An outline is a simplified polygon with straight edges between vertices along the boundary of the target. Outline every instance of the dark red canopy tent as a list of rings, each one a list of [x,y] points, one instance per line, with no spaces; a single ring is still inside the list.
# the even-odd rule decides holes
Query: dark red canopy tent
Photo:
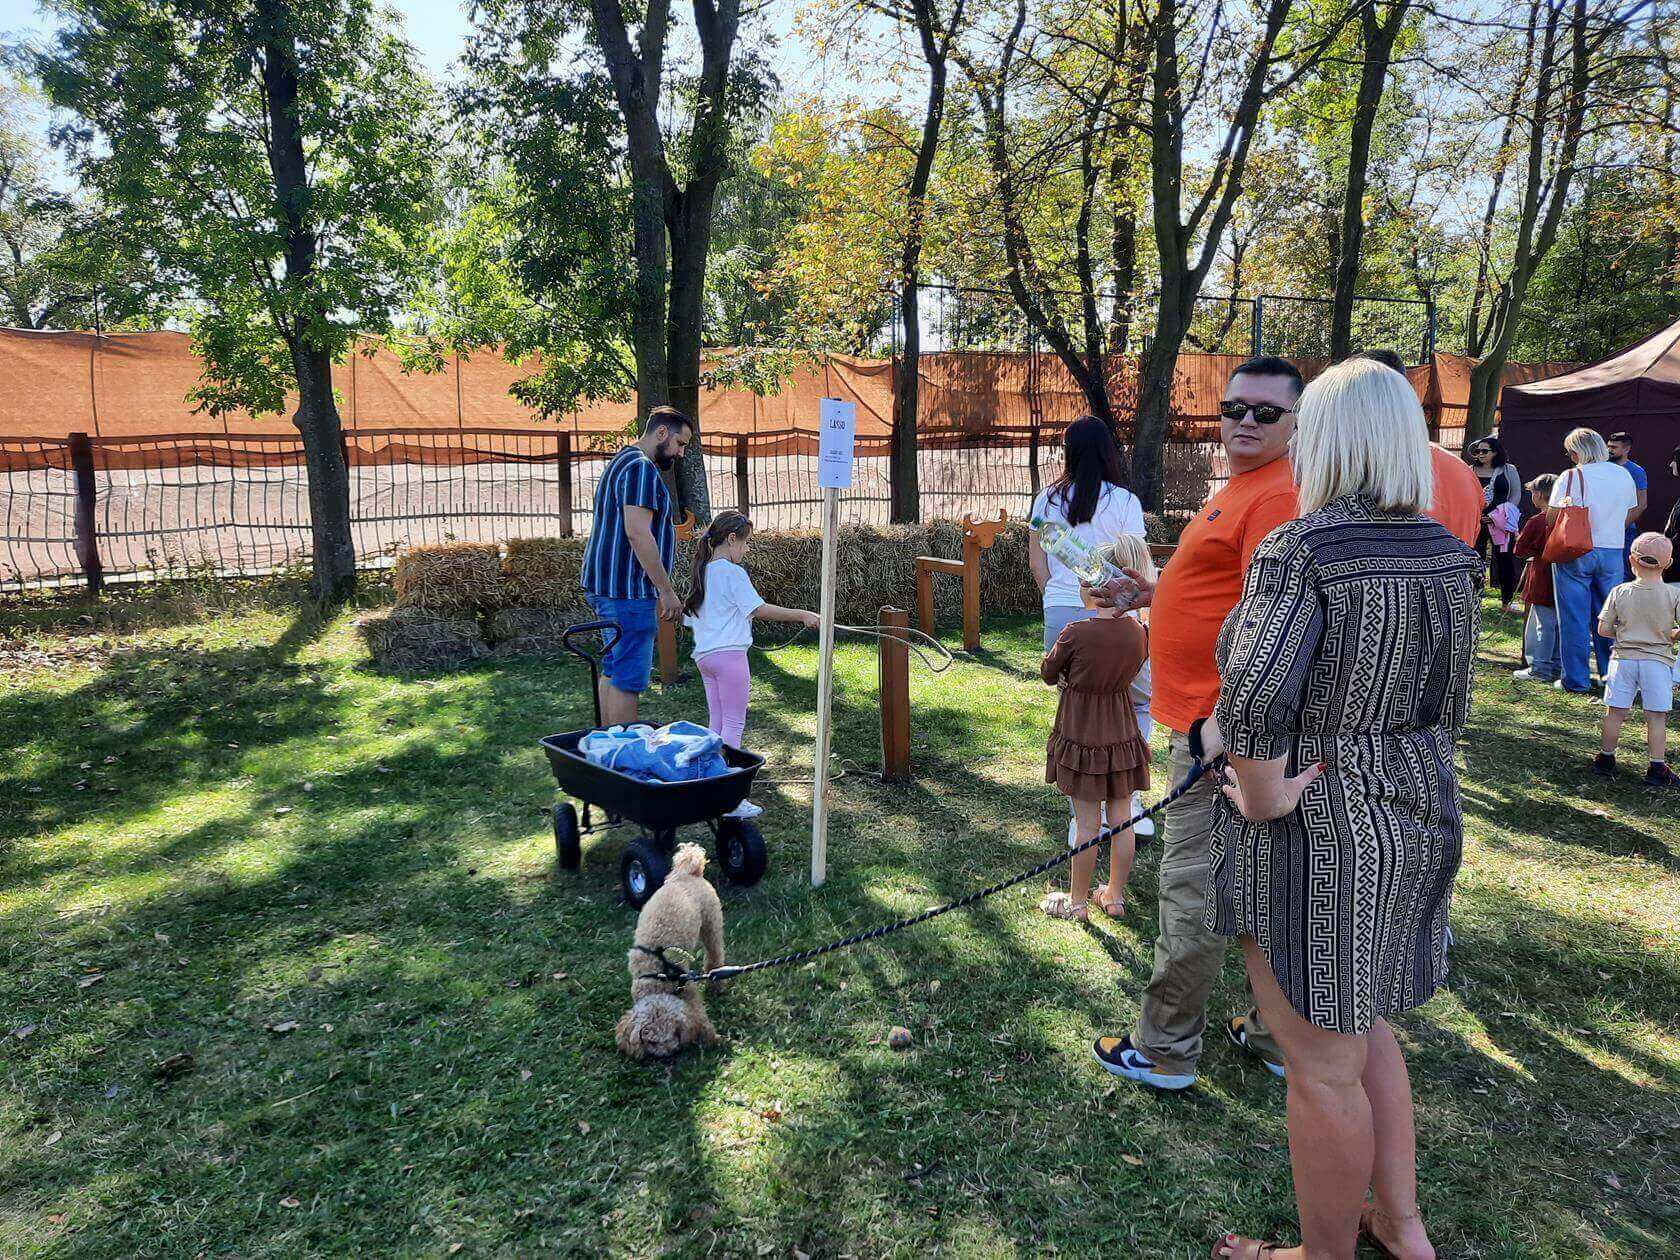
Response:
[[[1639,525],[1645,530],[1661,529],[1680,490],[1680,483],[1669,473],[1669,463],[1680,440],[1680,325],[1679,321],[1647,339],[1597,363],[1548,379],[1503,388],[1499,434],[1508,456],[1525,480],[1545,472],[1561,472],[1569,465],[1561,441],[1574,427],[1587,426],[1605,435],[1625,430],[1634,442],[1633,458],[1649,473],[1648,507]]]

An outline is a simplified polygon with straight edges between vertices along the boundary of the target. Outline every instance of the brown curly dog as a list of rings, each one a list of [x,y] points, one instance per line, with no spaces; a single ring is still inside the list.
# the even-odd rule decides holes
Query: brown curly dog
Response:
[[[636,1060],[669,1057],[690,1044],[714,1045],[720,1039],[705,1010],[697,984],[675,985],[657,974],[662,968],[656,951],[704,949],[707,969],[722,965],[724,960],[722,909],[716,892],[704,876],[705,852],[696,844],[678,846],[669,877],[642,907],[635,934],[635,945],[627,956],[633,1006],[619,1019],[616,1030],[619,1051]]]

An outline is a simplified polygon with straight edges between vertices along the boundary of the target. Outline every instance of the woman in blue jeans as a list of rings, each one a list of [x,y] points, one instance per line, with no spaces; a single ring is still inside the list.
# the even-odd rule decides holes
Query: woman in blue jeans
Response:
[[[1593,547],[1577,559],[1554,565],[1553,572],[1562,660],[1562,676],[1555,685],[1560,689],[1579,694],[1591,692],[1590,658],[1596,656],[1600,681],[1608,672],[1610,642],[1596,634],[1596,619],[1610,590],[1623,580],[1625,526],[1637,508],[1637,492],[1631,474],[1609,460],[1606,440],[1594,430],[1579,427],[1566,437],[1563,444],[1575,467],[1558,477],[1546,515],[1553,522],[1565,506],[1587,507]]]

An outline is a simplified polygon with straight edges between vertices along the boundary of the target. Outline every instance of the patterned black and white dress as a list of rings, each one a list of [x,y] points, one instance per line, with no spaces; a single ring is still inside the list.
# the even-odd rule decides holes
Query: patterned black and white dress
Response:
[[[1465,723],[1479,622],[1481,567],[1476,554],[1429,518],[1382,514],[1368,500],[1348,496],[1276,529],[1256,548],[1241,597],[1223,627],[1218,648],[1222,687],[1217,712],[1229,751],[1255,760],[1287,757],[1289,774],[1322,759],[1328,771],[1307,788],[1296,811],[1270,822],[1249,822],[1221,795],[1217,799],[1207,900],[1209,930],[1255,938],[1294,1009],[1315,1026],[1363,1035],[1376,1020],[1427,1001],[1446,974],[1445,938],[1450,890],[1462,856],[1462,821],[1453,746]]]

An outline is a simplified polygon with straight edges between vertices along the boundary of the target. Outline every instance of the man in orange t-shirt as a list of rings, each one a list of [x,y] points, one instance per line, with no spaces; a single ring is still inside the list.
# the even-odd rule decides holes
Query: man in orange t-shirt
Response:
[[[1274,528],[1296,516],[1296,497],[1288,451],[1303,381],[1298,369],[1281,358],[1257,358],[1239,365],[1228,382],[1221,407],[1221,437],[1230,465],[1230,479],[1187,526],[1152,596],[1149,647],[1154,683],[1151,714],[1171,730],[1169,782],[1181,783],[1193,764],[1188,735],[1192,722],[1211,713],[1220,688],[1213,650],[1222,623],[1240,597],[1244,574],[1255,548]],[[1152,974],[1131,1036],[1098,1038],[1093,1051],[1106,1070],[1158,1089],[1181,1090],[1194,1082],[1206,1024],[1206,1008],[1223,962],[1227,940],[1202,926],[1216,787],[1205,777],[1166,811],[1159,872],[1159,927]],[[1251,1004],[1250,1012],[1227,1021],[1226,1036],[1282,1076],[1282,1056]]]
[[[1303,378],[1287,360],[1261,357],[1239,365],[1228,383],[1221,406],[1221,436],[1230,464],[1231,478],[1186,527],[1154,591],[1143,594],[1151,606],[1150,654],[1154,685],[1151,714],[1171,730],[1169,783],[1180,783],[1192,765],[1188,734],[1192,723],[1212,712],[1220,690],[1214,647],[1225,618],[1239,600],[1246,570],[1256,546],[1275,528],[1298,514],[1289,450]],[[1223,963],[1226,941],[1203,928],[1214,788],[1206,778],[1167,809],[1159,881],[1159,927],[1152,973],[1132,1035],[1097,1039],[1095,1055],[1110,1072],[1163,1089],[1183,1089],[1194,1081],[1205,1029],[1207,1004]],[[1471,547],[1479,533],[1483,494],[1473,470],[1441,448],[1432,446],[1435,482],[1431,516]],[[1247,1014],[1231,1017],[1225,1024],[1226,1039],[1260,1059],[1275,1075],[1283,1075],[1281,1054],[1252,1004]],[[1367,354],[1393,368],[1388,355]]]

